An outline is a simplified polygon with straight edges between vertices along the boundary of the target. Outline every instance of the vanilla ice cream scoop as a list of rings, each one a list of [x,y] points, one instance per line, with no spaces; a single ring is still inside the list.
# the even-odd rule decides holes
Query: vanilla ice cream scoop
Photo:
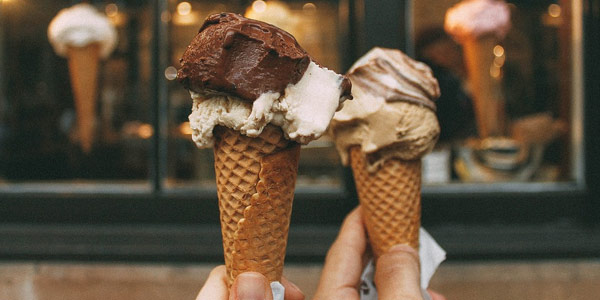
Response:
[[[97,10],[94,6],[86,3],[82,3],[62,10],[57,14],[51,22],[48,28],[48,37],[56,53],[64,57],[68,56],[68,47],[83,47],[93,43],[98,43],[100,47],[100,57],[107,58],[117,45],[117,34],[115,29],[108,18]]]
[[[190,92],[193,99],[192,113],[189,117],[193,140],[199,148],[214,146],[213,132],[214,126],[225,126],[250,137],[257,137],[269,123],[281,127],[286,138],[304,144],[318,138],[326,131],[332,117],[343,101],[350,98],[350,81],[345,77],[323,67],[314,62],[290,34],[272,25],[263,22],[245,18],[240,15],[231,13],[222,13],[209,16],[182,56],[181,67],[178,71],[178,79]]]
[[[446,13],[445,22],[444,26],[446,31],[459,41],[462,41],[469,38],[477,38],[489,34],[494,35],[499,39],[503,39],[506,35],[511,26],[510,19],[510,10],[507,4],[502,0],[467,0],[459,3],[449,9]]]
[[[434,99],[438,98],[440,94],[438,83],[431,70],[427,65],[413,60],[398,50],[379,48],[374,48],[356,62],[347,74],[352,83],[352,94],[355,100],[345,103],[343,108],[335,114],[330,126],[330,131],[345,166],[349,163],[348,153],[351,146],[359,146],[366,155],[369,170],[373,170],[388,159],[395,158],[405,160],[414,160],[419,159],[432,149],[439,136],[440,130],[435,111]]]

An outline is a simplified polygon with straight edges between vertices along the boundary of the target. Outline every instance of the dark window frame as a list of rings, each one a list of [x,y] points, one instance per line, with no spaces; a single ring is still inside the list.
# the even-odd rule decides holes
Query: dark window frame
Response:
[[[216,191],[212,190],[180,190],[166,188],[163,183],[166,152],[166,121],[160,112],[165,111],[167,103],[166,85],[160,77],[162,66],[166,66],[166,54],[161,47],[166,41],[167,28],[160,22],[160,12],[166,9],[166,1],[152,0],[155,8],[153,65],[154,125],[158,133],[153,139],[150,185],[130,190],[131,186],[114,184],[83,189],[75,185],[65,184],[49,188],[44,186],[12,185],[0,191],[0,259],[106,260],[153,261],[182,261],[213,262],[222,260]],[[584,0],[584,149],[585,174],[583,182],[561,184],[547,190],[548,185],[516,184],[507,190],[501,183],[482,186],[461,185],[447,188],[425,188],[423,192],[423,224],[448,252],[451,259],[582,257],[596,257],[600,251],[600,162],[600,142],[595,133],[600,132],[600,59],[600,0]],[[297,188],[287,255],[289,261],[318,261],[322,260],[343,218],[357,203],[350,170],[344,172],[345,189]],[[340,5],[350,13],[344,20],[353,34],[343,38],[349,49],[342,64],[347,68],[353,60],[374,45],[407,49],[406,16],[401,14],[409,1],[339,0]],[[382,14],[398,22],[381,24]]]

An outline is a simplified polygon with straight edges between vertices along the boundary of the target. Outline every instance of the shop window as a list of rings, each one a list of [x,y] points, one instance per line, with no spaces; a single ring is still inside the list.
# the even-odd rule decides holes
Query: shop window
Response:
[[[445,13],[459,0],[346,0],[290,1],[260,0],[184,1],[178,0],[86,1],[111,22],[117,36],[115,48],[99,62],[92,111],[81,113],[68,59],[58,54],[48,39],[48,25],[58,12],[81,1],[5,0],[0,1],[0,238],[0,257],[57,258],[221,260],[222,256],[215,185],[212,150],[198,150],[191,140],[187,121],[192,102],[189,94],[175,79],[180,56],[209,14],[227,10],[270,22],[290,32],[319,63],[342,74],[373,46],[397,48],[431,65],[440,83],[442,96],[437,103],[442,135],[435,151],[424,159],[423,223],[452,257],[488,257],[558,253],[569,257],[597,252],[600,244],[592,229],[598,222],[598,147],[598,62],[599,4],[594,0],[508,1],[511,29],[487,50],[488,62],[480,68],[493,89],[475,92],[466,63],[465,47],[444,30]],[[322,259],[344,216],[357,204],[350,169],[342,167],[332,142],[325,137],[302,147],[288,251],[291,260]],[[483,115],[475,103],[487,103],[479,95],[500,95]]]
[[[498,25],[503,34],[489,33],[466,38],[458,35],[448,21],[448,15],[456,12],[459,1],[414,1],[412,8],[413,17],[414,55],[431,66],[440,83],[442,96],[437,103],[442,132],[436,151],[428,157],[425,165],[430,175],[429,184],[460,183],[551,183],[580,182],[583,176],[582,161],[582,120],[583,89],[581,57],[573,51],[581,51],[581,41],[573,37],[580,35],[581,16],[573,13],[573,5],[579,1],[508,1],[505,11],[510,17],[507,24]],[[476,20],[462,20],[468,23]]]

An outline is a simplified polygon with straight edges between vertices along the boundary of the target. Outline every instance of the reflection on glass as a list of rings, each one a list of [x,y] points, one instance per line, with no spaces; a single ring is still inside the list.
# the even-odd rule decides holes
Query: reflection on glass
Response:
[[[294,35],[302,47],[321,64],[340,73],[340,63],[338,41],[337,19],[330,16],[337,16],[337,3],[328,1],[268,1],[256,0],[241,6],[238,1],[191,1],[182,8],[181,4],[189,2],[170,3],[169,13],[172,17],[169,23],[169,45],[170,65],[165,72],[169,90],[169,114],[168,183],[170,187],[185,185],[211,187],[215,185],[212,149],[197,149],[191,140],[188,117],[191,111],[191,99],[189,93],[175,80],[170,77],[171,68],[179,69],[179,59],[187,46],[197,32],[203,21],[208,15],[225,11],[241,13],[247,17],[264,21],[278,26]],[[341,187],[341,168],[337,154],[331,142],[324,137],[303,147],[299,165],[298,186]],[[194,15],[194,21],[184,22],[182,16]]]
[[[153,130],[150,121],[151,94],[149,88],[151,64],[150,42],[152,37],[152,8],[148,5],[139,3],[131,5],[120,2],[107,2],[93,6],[94,10],[109,21],[115,27],[118,43],[112,52],[103,53],[103,47],[92,47],[92,55],[83,53],[81,63],[75,63],[72,55],[59,56],[48,40],[48,25],[60,10],[71,6],[73,1],[35,1],[35,5],[28,1],[3,1],[0,13],[0,48],[0,59],[3,75],[0,79],[2,98],[0,108],[0,181],[13,182],[17,181],[28,182],[35,180],[53,181],[59,179],[101,179],[106,180],[121,179],[148,180],[148,154]],[[95,53],[103,58],[96,64],[86,64]],[[83,82],[88,74],[90,79],[89,83]],[[80,103],[86,104],[87,109],[81,109]]]
[[[572,151],[568,129],[571,123],[581,120],[571,120],[571,83],[570,47],[571,21],[565,17],[565,11],[570,9],[570,1],[508,1],[507,6],[510,16],[510,29],[502,36],[487,34],[471,38],[459,36],[444,23],[447,11],[462,1],[453,0],[429,1],[413,1],[415,44],[415,56],[430,65],[439,81],[442,95],[438,102],[438,117],[441,123],[442,131],[438,148],[429,158],[429,172],[433,179],[424,181],[430,183],[441,183],[454,181],[471,182],[542,181],[561,181],[573,179],[573,167],[569,158]],[[503,1],[485,1],[496,5]]]

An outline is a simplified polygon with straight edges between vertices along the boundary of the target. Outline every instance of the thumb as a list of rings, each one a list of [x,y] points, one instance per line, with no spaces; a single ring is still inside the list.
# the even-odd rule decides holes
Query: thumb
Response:
[[[407,245],[396,245],[378,258],[375,271],[375,283],[380,300],[404,299],[417,300],[423,300],[420,285],[420,271],[418,253],[414,249]]]
[[[237,276],[232,285],[229,300],[272,300],[272,293],[269,282],[264,275],[256,272],[246,272]]]

